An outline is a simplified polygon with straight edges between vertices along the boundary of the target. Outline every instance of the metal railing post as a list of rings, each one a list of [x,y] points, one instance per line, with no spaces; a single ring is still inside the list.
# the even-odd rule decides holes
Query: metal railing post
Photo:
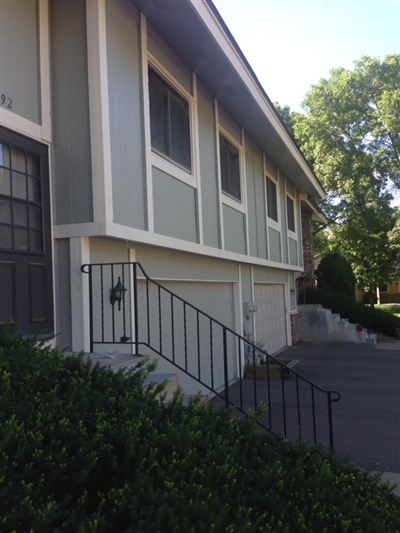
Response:
[[[227,349],[227,332],[225,326],[223,329],[223,346],[224,368],[224,373],[225,395],[225,399],[226,407],[229,407],[229,385],[228,370]]]
[[[94,341],[93,322],[93,297],[92,276],[92,268],[90,264],[88,273],[89,277],[89,313],[90,317],[89,318],[90,340],[90,352],[93,353],[94,349],[94,344],[93,339]]]
[[[332,404],[331,391],[327,391],[328,403],[328,409],[329,429],[329,443],[330,449],[333,453],[334,449],[333,432],[332,409]]]
[[[134,335],[135,351],[135,355],[139,355],[139,341],[138,337],[139,333],[138,332],[139,328],[138,323],[138,301],[137,278],[137,263],[133,263],[133,278],[134,300]]]

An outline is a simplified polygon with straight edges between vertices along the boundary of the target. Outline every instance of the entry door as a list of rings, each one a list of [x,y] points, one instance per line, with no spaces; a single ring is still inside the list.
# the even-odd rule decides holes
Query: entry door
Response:
[[[0,325],[8,327],[12,332],[25,335],[48,336],[53,335],[53,294],[49,183],[48,160],[48,150],[46,146],[6,129],[0,127]]]

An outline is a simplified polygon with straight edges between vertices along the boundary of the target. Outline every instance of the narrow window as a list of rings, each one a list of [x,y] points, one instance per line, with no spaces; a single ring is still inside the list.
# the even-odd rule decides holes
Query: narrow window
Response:
[[[158,75],[151,67],[149,70],[149,91],[150,109],[151,139],[152,149],[188,170],[191,170],[190,134],[189,115],[189,103]]]
[[[221,135],[219,136],[220,152],[221,178],[221,187],[223,192],[236,200],[241,201],[240,173],[239,156],[239,150],[224,137]]]
[[[287,195],[287,221],[288,229],[293,232],[295,232],[295,223],[294,208],[294,204],[293,200],[289,197]]]
[[[278,222],[278,218],[277,195],[277,188],[275,183],[270,179],[266,177],[267,185],[267,205],[268,217],[277,222]]]

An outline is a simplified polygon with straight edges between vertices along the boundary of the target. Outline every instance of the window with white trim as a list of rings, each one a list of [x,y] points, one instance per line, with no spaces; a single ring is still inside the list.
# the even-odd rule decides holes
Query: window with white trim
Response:
[[[294,233],[295,233],[296,230],[295,225],[295,214],[294,203],[293,199],[288,196],[286,196],[287,212],[287,224],[288,230]]]
[[[167,159],[191,172],[192,160],[191,154],[190,121],[189,102],[170,85],[153,69],[149,67],[148,75],[149,82],[150,119],[151,139],[151,145],[153,150]]]
[[[266,179],[267,197],[267,211],[268,217],[278,223],[278,211],[277,190],[277,186],[274,181],[267,177]]]
[[[221,183],[221,189],[223,193],[240,202],[241,202],[241,189],[240,166],[240,158],[239,149],[234,145],[224,136],[220,134],[219,137],[220,159]]]

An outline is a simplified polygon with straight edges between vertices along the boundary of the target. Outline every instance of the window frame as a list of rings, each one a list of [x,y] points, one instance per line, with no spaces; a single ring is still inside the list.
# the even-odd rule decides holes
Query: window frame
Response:
[[[268,227],[269,226],[280,231],[281,227],[281,215],[280,211],[279,192],[279,181],[275,179],[269,174],[265,172],[265,191],[266,211]],[[268,209],[268,201],[269,197],[268,190],[268,181],[266,180],[270,180],[275,186],[275,193],[276,206],[277,220],[276,220],[269,216]]]
[[[244,193],[243,178],[244,174],[243,169],[243,150],[242,145],[237,142],[226,130],[221,127],[219,127],[217,131],[218,135],[218,153],[219,175],[219,179],[221,194],[221,198],[223,203],[243,213],[245,212],[244,199]],[[221,144],[220,139],[221,137],[238,151],[238,156],[239,185],[240,193],[240,199],[238,199],[234,196],[223,190],[222,183],[222,175],[221,152]]]
[[[289,235],[293,238],[297,238],[297,232],[296,211],[296,202],[294,197],[286,191],[286,225],[288,232]],[[288,201],[289,199],[292,203],[293,207],[293,219],[294,229],[289,228],[289,216]]]
[[[148,109],[149,138],[151,159],[151,165],[158,169],[187,184],[195,188],[197,187],[196,170],[196,159],[194,127],[194,97],[183,87],[178,82],[170,73],[157,62],[155,58],[148,57],[146,68],[147,75]],[[157,76],[186,102],[188,106],[188,121],[190,160],[191,169],[189,169],[173,159],[168,155],[163,153],[152,146],[151,131],[150,86],[150,78],[149,74],[151,68]]]

